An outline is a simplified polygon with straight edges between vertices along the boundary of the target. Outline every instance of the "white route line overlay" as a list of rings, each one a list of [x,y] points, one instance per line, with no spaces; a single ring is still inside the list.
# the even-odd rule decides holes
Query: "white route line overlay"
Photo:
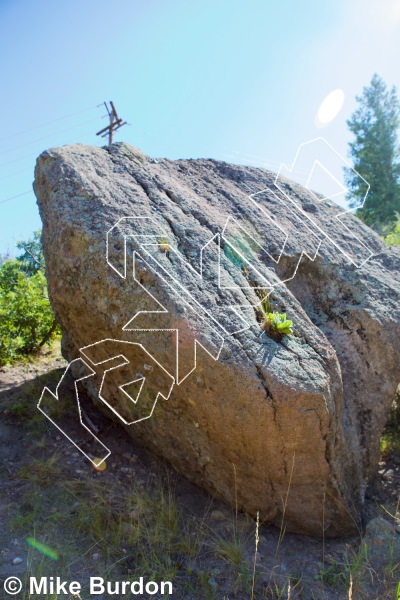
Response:
[[[113,366],[108,369],[104,370],[99,392],[99,397],[118,418],[126,425],[131,425],[142,421],[151,417],[158,400],[161,396],[164,400],[168,400],[175,383],[174,377],[147,351],[142,344],[123,340],[118,340],[111,338],[106,338],[81,348],[80,351],[94,366],[105,364],[111,360],[121,358],[124,362],[118,364]],[[158,392],[149,415],[133,421],[127,421],[104,397],[102,393],[107,373],[114,370],[132,363],[122,353],[107,359],[96,362],[89,358],[86,353],[88,349],[104,342],[110,341],[120,343],[127,345],[140,347],[148,357],[158,365],[166,375],[172,380],[167,395]],[[117,386],[134,404],[138,403],[139,397],[145,383],[146,377],[143,376]],[[139,391],[135,399],[130,396],[123,388],[138,381],[142,381]]]
[[[123,328],[123,331],[154,332],[160,331],[175,332],[176,350],[176,377],[169,373],[141,344],[108,338],[80,348],[80,352],[94,365],[100,365],[119,357],[123,362],[104,371],[98,396],[126,426],[151,417],[159,397],[168,399],[175,384],[179,385],[197,368],[197,345],[201,346],[214,360],[218,360],[225,341],[224,337],[252,327],[236,309],[261,306],[262,299],[255,304],[235,305],[227,305],[247,326],[233,332],[228,332],[222,323],[206,310],[199,301],[152,256],[146,247],[160,245],[159,238],[169,234],[161,230],[153,217],[123,217],[106,232],[106,262],[123,279],[127,279],[127,238],[137,238],[138,245],[151,261],[159,267],[161,273],[147,261],[135,250],[133,254],[133,278],[159,306],[161,310],[145,311],[138,311]],[[139,346],[172,380],[167,396],[158,392],[149,415],[135,421],[128,422],[102,395],[106,374],[111,371],[132,363],[122,354],[95,363],[86,356],[84,350],[106,341],[111,341]],[[132,329],[128,327],[141,313],[157,314],[170,312],[140,282],[136,275],[136,256],[159,277],[205,322],[210,320],[214,323],[213,327],[208,323],[215,335],[220,338],[220,347],[214,355],[198,340],[194,338],[194,366],[183,378],[179,378],[179,329],[155,328]],[[317,237],[307,224],[307,220],[343,254],[357,268],[366,263],[373,255],[364,243],[341,221],[340,217],[363,206],[370,187],[368,183],[360,174],[353,170],[365,183],[367,187],[361,206],[344,211],[335,217],[370,255],[359,265],[293,200],[279,184],[279,179],[284,168],[290,172],[294,170],[301,150],[304,146],[320,141],[326,144],[335,155],[349,167],[352,166],[322,137],[300,144],[291,167],[282,164],[276,177],[274,184],[290,203],[289,207],[270,187],[247,196],[263,216],[273,223],[285,236],[278,258],[274,258],[266,249],[262,248],[272,261],[278,264],[290,235],[258,204],[255,198],[262,193],[269,192],[291,212],[295,214],[303,226],[307,228],[312,236]],[[200,257],[199,272],[186,260],[180,252],[169,245],[170,250],[180,258],[191,273],[203,280],[203,254],[207,246],[217,238],[216,250],[218,254],[218,286],[219,290],[230,289],[260,289],[271,288],[264,298],[268,298],[274,287],[294,278],[304,255],[312,261],[317,258],[322,239],[320,240],[313,254],[303,249],[292,276],[274,283],[270,282],[258,287],[237,285],[228,287],[221,287],[221,239],[240,256],[241,260],[265,282],[265,278],[240,251],[226,238],[226,231],[230,221],[235,223],[257,246],[261,247],[257,242],[236,219],[229,215],[222,232],[216,234],[201,248]],[[123,272],[119,270],[110,259],[109,244],[109,235],[121,224],[141,220],[142,224],[154,226],[155,231],[133,235],[129,233],[123,236]],[[90,433],[94,440],[102,445],[108,454],[99,462],[95,462],[40,408],[45,392],[49,392],[54,399],[58,400],[58,389],[65,375],[75,361],[79,359],[69,363],[56,389],[55,394],[45,387],[37,406],[41,411],[94,466],[98,466],[112,453],[92,432],[82,421],[77,382],[97,373],[82,360],[91,373],[74,381],[76,397],[81,425]],[[133,402],[137,404],[145,382],[146,377],[140,377],[119,386],[117,388]],[[324,170],[345,192],[346,188],[315,158],[306,183],[307,188],[316,166]],[[134,400],[124,388],[141,380],[140,388]],[[192,302],[191,304],[182,294],[186,294]],[[311,190],[308,191],[319,200]]]
[[[338,244],[313,220],[311,216],[296,204],[296,210],[298,211],[319,230],[321,234],[331,242],[352,264],[358,268],[367,262],[373,255],[372,251],[359,239],[341,219],[344,215],[349,214],[363,207],[370,189],[370,185],[351,165],[324,137],[319,137],[307,142],[301,143],[298,148],[294,159],[290,168],[284,163],[281,165],[274,182],[277,187],[293,205],[295,204],[293,200],[287,193],[284,188],[279,186],[279,180],[284,168],[291,173],[296,170],[296,164],[302,149],[308,145],[320,142],[324,144],[349,168],[365,183],[366,187],[365,195],[359,205],[344,211],[340,213],[335,217],[350,234],[354,238],[355,238],[362,247],[369,252],[369,256],[362,262],[358,264],[352,259],[342,247]],[[326,167],[315,158],[306,183],[306,187],[317,202],[322,202],[308,186],[315,168],[317,165],[329,175],[338,185],[344,192],[348,191]],[[326,200],[331,199],[343,192],[339,192],[324,199]],[[268,190],[268,187],[264,190],[252,195],[253,197]]]
[[[160,396],[165,400],[168,400],[174,386],[175,380],[151,354],[146,350],[142,344],[109,338],[105,338],[94,343],[83,347],[79,350],[83,355],[92,365],[97,366],[108,362],[111,360],[120,358],[124,361],[104,371],[99,392],[99,397],[104,404],[126,425],[131,425],[139,422],[151,417]],[[167,377],[171,380],[168,395],[158,392],[149,415],[141,418],[135,421],[128,421],[103,397],[102,392],[107,372],[114,370],[127,365],[132,364],[122,353],[101,361],[95,362],[86,355],[84,351],[94,346],[109,341],[134,346],[138,346],[146,355],[160,367]],[[37,407],[42,413],[74,446],[97,468],[106,460],[112,451],[106,446],[101,441],[83,421],[80,404],[77,382],[97,374],[83,359],[78,358],[71,361],[67,366],[58,384],[54,394],[49,388],[44,387],[40,398]],[[83,364],[90,373],[76,379],[74,378],[75,395],[79,416],[79,420],[82,427],[86,429],[95,442],[101,445],[107,453],[99,460],[94,461],[43,409],[42,405],[45,394],[49,393],[54,400],[59,401],[59,388],[62,384],[67,373],[75,362]],[[116,387],[123,393],[135,404],[138,404],[139,397],[144,385],[146,377],[144,376],[125,383]],[[139,380],[143,380],[136,398],[132,398],[123,388]]]
[[[251,324],[241,315],[238,309],[260,306],[262,300],[257,299],[256,304],[227,305],[245,324],[244,328],[228,332],[221,321],[203,307],[200,301],[170,272],[150,252],[147,248],[162,245],[156,238],[166,234],[152,217],[122,217],[107,233],[106,250],[107,263],[123,278],[127,278],[127,238],[135,239],[142,250],[156,267],[150,265],[137,251],[133,251],[133,278],[160,307],[160,310],[138,311],[122,329],[126,331],[175,331],[178,342],[179,331],[166,328],[141,328],[133,329],[129,327],[141,313],[167,313],[168,311],[154,295],[149,292],[136,276],[136,256],[172,289],[175,294],[179,294],[181,299],[204,320],[204,316],[199,314],[199,310],[221,330],[224,337],[250,328]],[[204,251],[214,240],[218,243],[212,248],[218,252],[218,290],[231,289],[259,289],[270,288],[266,298],[271,294],[273,288],[294,278],[304,255],[313,262],[318,255],[322,240],[317,238],[316,246],[311,253],[306,249],[302,250],[292,275],[284,279],[279,279],[277,283],[267,282],[257,287],[248,286],[221,286],[221,237],[227,245],[239,255],[243,263],[265,281],[264,277],[260,272],[226,236],[226,231],[230,222],[234,223],[275,263],[279,264],[289,235],[263,208],[255,198],[266,191],[272,192],[276,200],[283,204],[286,211],[290,211],[308,231],[310,236],[316,237],[315,231],[312,230],[308,223],[332,243],[355,266],[360,267],[344,249],[311,218],[279,185],[279,178],[283,168],[293,171],[302,147],[321,141],[343,162],[350,167],[349,163],[323,138],[317,138],[299,146],[291,168],[282,164],[275,180],[275,186],[283,194],[289,205],[277,194],[268,188],[249,195],[249,198],[261,214],[280,230],[285,237],[277,260],[266,249],[262,248],[254,238],[232,215],[228,217],[221,233],[215,234],[200,250],[199,270],[194,269],[178,250],[169,245],[169,251],[178,256],[190,273],[196,278],[203,280],[204,266],[203,261]],[[109,238],[118,226],[131,226],[131,231],[123,232],[123,272],[115,266],[110,257],[109,246]],[[222,346],[216,356],[211,354],[199,341],[195,339],[195,366],[181,379],[179,375],[179,352],[177,343],[176,371],[175,378],[178,385],[197,368],[197,343],[215,360],[218,360]],[[340,187],[345,192],[346,188],[332,175],[320,161],[315,158],[306,184],[309,183],[316,165],[320,166]],[[354,239],[369,252],[369,256],[360,264],[364,264],[373,254],[366,246],[342,221],[341,223]],[[152,230],[135,234],[135,223],[139,223],[147,229],[150,225]],[[355,209],[350,209],[338,214],[335,218],[339,218]],[[369,184],[360,176],[368,187],[363,202],[369,191]],[[310,189],[309,190],[314,197],[319,200]],[[189,297],[191,305],[185,297]]]
[[[152,332],[175,332],[176,351],[176,375],[169,374],[175,379],[176,385],[180,385],[197,367],[197,346],[200,346],[213,360],[217,361],[224,345],[224,338],[216,329],[207,324],[213,331],[216,337],[220,338],[220,346],[216,354],[212,354],[208,348],[200,341],[196,339],[194,341],[194,367],[181,379],[179,375],[179,329],[159,328],[136,328],[129,327],[136,318],[142,314],[168,314],[169,312],[159,301],[154,295],[149,292],[136,276],[135,266],[136,264],[136,257],[140,258],[143,262],[167,284],[172,288],[174,292],[179,293],[175,288],[146,261],[135,251],[133,253],[133,277],[136,283],[145,290],[146,293],[160,306],[161,310],[138,311],[126,324],[123,328],[123,331]],[[180,286],[182,291],[189,295],[194,301],[206,314],[212,318],[212,316],[199,304],[196,301],[186,289]],[[181,299],[190,310],[194,310],[192,305],[180,294]],[[205,317],[197,312],[197,316],[199,316],[201,320],[206,321]],[[219,325],[217,321],[216,325]]]
[[[40,411],[75,447],[92,463],[95,468],[101,465],[111,453],[108,447],[104,445],[101,441],[85,424],[82,419],[82,417],[77,382],[95,375],[95,371],[86,363],[82,359],[78,358],[71,361],[67,366],[58,384],[54,394],[49,388],[44,387],[40,398],[38,402],[37,407]],[[106,454],[102,459],[102,460],[95,463],[90,456],[83,451],[80,447],[41,407],[44,395],[48,392],[56,401],[59,401],[59,388],[62,384],[65,376],[70,369],[72,364],[79,361],[84,364],[90,373],[78,379],[74,379],[74,384],[79,418],[81,426],[87,430],[94,440],[102,446],[106,452]]]
[[[214,360],[218,360],[224,344],[225,338],[248,329],[253,326],[239,311],[240,308],[253,308],[262,303],[259,298],[255,304],[228,304],[227,308],[231,309],[245,325],[232,331],[228,331],[222,322],[203,306],[195,296],[148,251],[148,246],[160,246],[160,242],[154,242],[152,234],[135,236],[130,234],[124,235],[124,257],[123,274],[109,259],[109,234],[122,223],[133,222],[146,219],[150,224],[157,226],[156,221],[151,217],[122,217],[107,233],[107,262],[119,276],[126,279],[127,261],[127,251],[126,247],[128,238],[145,238],[148,243],[139,243],[142,250],[156,267],[151,264],[140,255],[135,249],[132,254],[133,262],[133,277],[135,281],[159,306],[159,310],[138,311],[123,328],[124,331],[150,332],[163,331],[176,332],[177,350],[179,340],[179,330],[169,328],[133,328],[129,326],[142,314],[169,314],[168,309],[141,283],[136,274],[137,257],[149,269],[161,279],[184,303],[191,310],[211,329],[216,337],[220,338],[220,347],[214,355],[200,340],[194,339],[194,367],[181,378],[179,374],[179,352],[177,351],[176,360],[176,372],[173,376],[178,386],[197,368],[197,346],[201,346]],[[203,257],[205,249],[209,246],[218,253],[218,286],[219,290],[232,289],[263,289],[267,287],[274,287],[270,282],[266,282],[262,285],[256,287],[248,286],[235,286],[225,287],[221,286],[221,234],[217,233],[200,249],[200,267],[199,272],[186,260],[180,252],[169,245],[169,251],[175,253],[182,261],[191,274],[201,282],[203,278]],[[226,243],[240,255],[244,263],[264,281],[264,276],[225,238]],[[216,240],[215,247],[210,245]],[[272,255],[265,251],[273,260]],[[269,297],[270,291],[265,297]],[[283,283],[279,281],[276,285]]]

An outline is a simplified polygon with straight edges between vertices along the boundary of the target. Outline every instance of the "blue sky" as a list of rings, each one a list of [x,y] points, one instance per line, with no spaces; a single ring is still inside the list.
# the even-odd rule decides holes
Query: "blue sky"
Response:
[[[64,3],[47,0],[0,0],[0,50],[2,58],[2,125],[0,135],[0,254],[14,249],[15,241],[28,236],[41,225],[32,188],[35,159],[45,148],[78,142],[103,145],[94,133],[106,125],[103,108],[95,108],[105,100],[113,100],[120,114],[131,126],[122,128],[115,138],[137,146],[150,155],[173,158],[210,157],[245,164],[259,164],[276,171],[281,162],[291,163],[300,144],[321,135],[341,154],[346,155],[349,136],[345,122],[355,107],[355,97],[376,71],[390,85],[400,86],[400,0],[280,0],[204,0],[200,3],[189,0],[70,0]],[[327,94],[338,87],[346,94],[343,108],[332,122],[321,130],[315,120],[319,105]]]

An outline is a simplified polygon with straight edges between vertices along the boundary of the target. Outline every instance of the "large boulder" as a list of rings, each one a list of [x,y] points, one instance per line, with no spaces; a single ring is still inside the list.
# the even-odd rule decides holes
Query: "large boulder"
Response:
[[[387,249],[376,234],[351,215],[344,215],[336,205],[281,177],[278,187],[274,174],[261,169],[231,165],[213,160],[155,160],[125,143],[103,148],[76,145],[45,151],[38,159],[34,186],[43,223],[43,243],[50,297],[63,331],[63,354],[69,362],[81,356],[97,375],[83,380],[95,404],[124,425],[134,438],[164,457],[183,475],[217,496],[254,515],[259,511],[262,520],[280,525],[283,517],[287,529],[314,535],[341,535],[353,532],[361,523],[365,487],[377,467],[380,437],[400,376],[399,249]],[[271,308],[285,313],[294,323],[294,335],[277,336],[262,327],[261,299],[267,296]]]

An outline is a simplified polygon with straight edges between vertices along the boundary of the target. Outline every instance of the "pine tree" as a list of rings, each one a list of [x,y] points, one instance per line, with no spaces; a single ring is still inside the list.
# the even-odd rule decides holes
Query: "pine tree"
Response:
[[[396,221],[396,212],[400,212],[400,169],[397,133],[400,121],[400,106],[395,87],[389,90],[383,80],[375,73],[369,86],[364,88],[361,97],[357,97],[358,107],[347,122],[348,127],[356,138],[349,144],[354,170],[362,176],[371,186],[363,207],[358,210],[356,214],[367,224],[380,233],[389,231]],[[363,199],[367,190],[366,185],[351,169],[345,169],[345,177],[349,192],[350,206],[359,206]]]

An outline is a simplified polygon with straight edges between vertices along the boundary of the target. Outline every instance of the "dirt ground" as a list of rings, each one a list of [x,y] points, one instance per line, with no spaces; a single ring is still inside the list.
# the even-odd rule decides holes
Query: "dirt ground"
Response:
[[[400,574],[397,538],[392,545],[390,537],[379,537],[366,545],[362,537],[332,540],[313,539],[263,525],[258,528],[255,520],[219,502],[182,478],[167,465],[133,442],[124,429],[100,415],[87,399],[84,403],[86,418],[100,424],[101,439],[112,451],[105,471],[96,471],[89,461],[35,408],[44,385],[54,390],[66,366],[57,345],[34,361],[0,368],[0,598],[68,598],[58,594],[28,595],[27,582],[30,576],[56,576],[81,582],[80,599],[97,598],[134,597],[112,594],[89,595],[89,577],[101,576],[112,582],[139,579],[173,582],[173,598],[183,600],[222,599],[231,600],[271,598],[331,600],[340,598],[395,599]],[[366,521],[381,516],[392,525],[399,495],[400,456],[388,447],[381,461],[379,476],[367,492]],[[17,595],[8,595],[2,590],[5,579],[16,576],[22,580],[25,588]],[[169,595],[143,593],[140,598],[165,598]],[[68,420],[68,409],[62,417]]]

